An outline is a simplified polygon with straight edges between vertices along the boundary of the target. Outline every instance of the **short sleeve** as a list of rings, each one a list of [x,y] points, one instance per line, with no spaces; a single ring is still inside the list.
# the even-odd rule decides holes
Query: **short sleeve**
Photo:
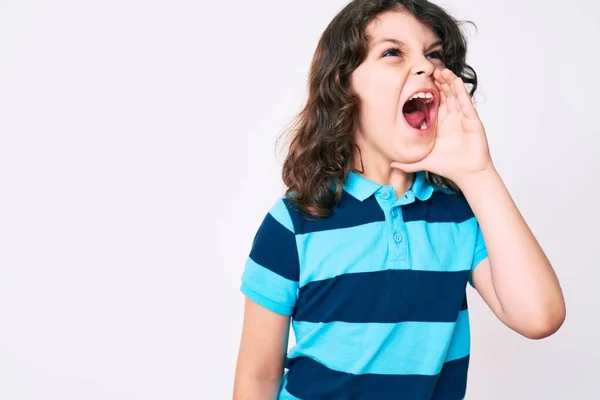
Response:
[[[243,294],[260,305],[274,312],[288,316],[292,315],[297,300],[299,275],[299,260],[294,230],[292,221],[285,198],[281,198],[267,214],[256,232],[242,276],[241,290]]]
[[[472,280],[472,274],[474,270],[479,264],[482,261],[488,256],[487,248],[482,234],[481,229],[478,223],[477,223],[475,244],[474,253],[472,262],[471,267],[471,271],[469,279],[469,282],[472,287],[474,287]]]

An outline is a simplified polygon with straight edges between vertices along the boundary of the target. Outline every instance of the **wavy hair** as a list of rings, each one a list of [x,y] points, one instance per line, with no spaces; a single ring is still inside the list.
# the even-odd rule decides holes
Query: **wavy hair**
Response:
[[[316,217],[327,217],[341,198],[343,184],[349,172],[354,169],[356,144],[354,135],[359,125],[359,98],[351,88],[350,79],[352,73],[365,59],[369,50],[369,39],[366,33],[367,25],[384,12],[404,10],[412,14],[423,24],[430,27],[442,42],[442,58],[445,66],[471,86],[469,92],[472,97],[477,87],[477,76],[473,68],[466,64],[467,41],[461,29],[462,22],[456,20],[440,7],[426,0],[354,0],[339,12],[325,29],[319,41],[311,63],[308,79],[308,95],[306,103],[284,134],[288,134],[289,150],[283,164],[282,175],[288,197],[303,213]],[[451,181],[443,177],[427,172],[427,180],[431,183],[457,191],[458,187]]]

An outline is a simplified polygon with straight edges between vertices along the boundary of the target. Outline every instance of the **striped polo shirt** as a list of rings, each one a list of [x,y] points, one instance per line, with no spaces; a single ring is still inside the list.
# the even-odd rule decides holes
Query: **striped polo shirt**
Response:
[[[279,399],[374,400],[400,399],[413,400],[459,400],[465,397],[470,348],[470,333],[466,289],[473,268],[488,255],[478,223],[464,196],[426,181],[424,172],[418,172],[410,189],[398,199],[392,186],[378,184],[352,171],[346,179],[341,199],[329,217],[319,219],[305,218],[285,195],[275,203],[264,219],[254,238],[241,281],[241,292],[257,303],[277,313],[291,317],[296,344],[288,350]]]

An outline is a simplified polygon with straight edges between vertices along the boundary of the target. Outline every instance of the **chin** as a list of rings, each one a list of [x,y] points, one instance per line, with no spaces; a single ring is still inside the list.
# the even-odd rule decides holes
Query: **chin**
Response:
[[[412,132],[405,132],[409,135],[404,135],[403,143],[396,147],[397,151],[394,151],[396,161],[403,163],[412,163],[421,161],[429,155],[433,149],[435,141],[435,134],[416,138],[410,134]]]
[[[435,129],[429,131],[426,135],[420,136],[415,134],[414,130],[404,130],[402,137],[403,137],[402,143],[397,148],[396,155],[401,156],[402,160],[401,162],[415,162],[420,161],[429,155],[433,149],[435,142]]]

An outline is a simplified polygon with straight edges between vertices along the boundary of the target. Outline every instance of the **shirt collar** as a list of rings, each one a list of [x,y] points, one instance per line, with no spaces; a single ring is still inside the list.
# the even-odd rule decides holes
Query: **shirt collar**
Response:
[[[387,187],[385,186],[374,182],[355,172],[351,171],[348,175],[344,184],[344,189],[354,197],[360,201],[363,201],[381,189]],[[419,200],[424,201],[430,198],[434,191],[442,189],[437,186],[430,183],[425,179],[425,171],[420,171],[415,174],[414,181],[409,191],[412,191]]]

